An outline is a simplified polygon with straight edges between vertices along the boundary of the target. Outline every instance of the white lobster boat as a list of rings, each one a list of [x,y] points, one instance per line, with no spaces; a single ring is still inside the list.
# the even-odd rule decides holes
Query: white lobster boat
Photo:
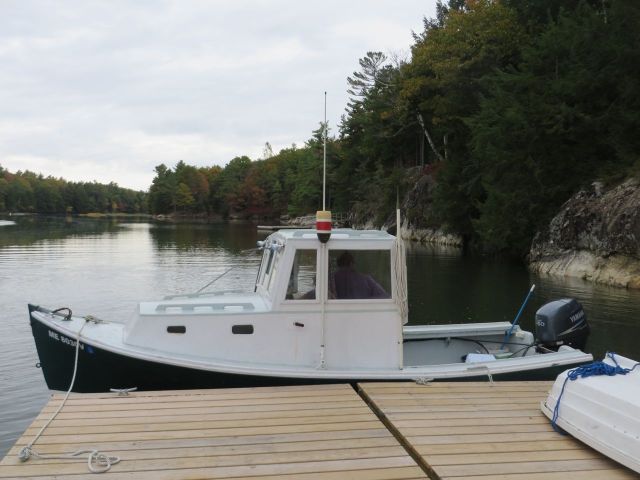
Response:
[[[554,413],[559,402],[556,422],[557,426],[588,445],[640,474],[640,367],[637,362],[619,355],[608,354],[603,361],[612,367],[618,366],[629,373],[623,374],[590,376],[573,380],[567,378],[569,371],[560,373],[547,398],[541,405],[542,412],[550,419],[554,420]]]
[[[405,257],[403,247],[393,236],[381,231],[334,230],[326,244],[320,241],[315,229],[275,231],[262,243],[263,257],[253,293],[219,292],[169,296],[159,301],[140,303],[136,315],[127,322],[118,319],[106,320],[72,315],[70,309],[53,310],[30,304],[30,321],[45,379],[50,389],[66,390],[69,386],[74,365],[76,339],[80,338],[77,376],[73,390],[81,392],[104,391],[113,388],[164,389],[272,385],[370,380],[453,379],[519,379],[554,378],[560,371],[593,360],[569,341],[555,341],[542,346],[532,333],[515,327],[510,335],[505,335],[511,324],[507,322],[443,325],[407,325]]]

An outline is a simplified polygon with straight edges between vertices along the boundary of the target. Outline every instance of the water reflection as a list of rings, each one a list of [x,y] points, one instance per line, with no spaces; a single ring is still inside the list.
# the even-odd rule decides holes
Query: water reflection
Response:
[[[150,230],[151,236],[156,246],[160,249],[168,249],[191,250],[199,248],[212,249],[224,249],[232,253],[238,253],[255,247],[258,235],[254,224],[242,222],[227,224],[205,224],[177,223],[173,224],[159,223],[153,224]]]
[[[606,351],[615,351],[620,354],[640,359],[640,291],[619,288],[595,284],[580,279],[562,278],[536,275],[534,279],[539,285],[538,297],[549,299],[564,297],[570,297],[578,299],[583,305],[588,316],[588,320],[591,326],[591,336],[586,348],[598,357],[602,357]]]
[[[512,261],[468,255],[457,249],[412,245],[408,250],[408,275],[410,323],[415,324],[424,323],[431,324],[442,323],[512,321],[532,284],[536,284],[536,291],[523,312],[520,323],[524,329],[533,330],[535,311],[547,302],[561,298],[575,298],[583,305],[592,329],[587,349],[600,359],[607,350],[614,350],[623,355],[640,358],[640,291],[599,285],[580,279],[533,274],[523,265]]]
[[[94,235],[117,231],[121,227],[121,223],[114,219],[104,219],[98,220],[90,218],[69,216],[65,217],[29,215],[25,215],[16,218],[11,225],[0,230],[0,248],[6,246],[28,246],[42,240],[57,240],[72,236],[81,236]]]
[[[481,257],[464,255],[461,249],[450,247],[440,247],[413,245],[408,250],[408,278],[410,317],[411,323],[423,323],[430,324],[443,323],[482,322],[511,320],[529,288],[528,272],[520,265],[509,261],[491,260]]]

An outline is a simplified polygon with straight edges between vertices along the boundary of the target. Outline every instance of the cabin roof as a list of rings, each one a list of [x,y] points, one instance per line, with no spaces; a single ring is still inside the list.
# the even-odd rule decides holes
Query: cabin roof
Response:
[[[376,230],[358,230],[347,228],[341,228],[337,229],[333,229],[331,233],[331,238],[338,239],[374,240],[392,240],[396,238],[384,231]],[[282,229],[272,235],[278,235],[288,240],[289,239],[317,241],[317,231],[314,229]]]

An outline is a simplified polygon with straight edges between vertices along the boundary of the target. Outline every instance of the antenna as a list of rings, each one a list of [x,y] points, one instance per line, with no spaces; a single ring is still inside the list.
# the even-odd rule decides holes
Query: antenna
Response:
[[[326,210],[326,154],[327,132],[327,120],[326,116],[327,106],[327,93],[325,90],[324,95],[324,113],[323,138],[324,142],[323,151],[323,201],[322,205],[323,207],[323,211]]]
[[[325,90],[324,95],[324,113],[323,136],[323,159],[322,204],[322,210],[316,213],[316,227],[318,239],[324,244],[329,240],[331,233],[331,212],[326,210],[326,160],[327,128],[326,112],[327,110],[327,93]]]

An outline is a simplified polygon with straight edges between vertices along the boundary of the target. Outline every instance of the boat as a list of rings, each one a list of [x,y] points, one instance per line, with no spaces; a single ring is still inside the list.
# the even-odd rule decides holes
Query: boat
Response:
[[[551,389],[547,398],[541,405],[542,412],[560,428],[594,449],[640,474],[640,370],[639,363],[620,355],[608,353],[605,358],[602,365],[595,365],[596,371],[591,371],[590,366],[585,366],[586,371],[568,370],[560,374]],[[581,373],[593,375],[587,376],[577,375]]]
[[[408,325],[406,270],[403,242],[384,231],[325,228],[319,220],[317,229],[278,230],[259,243],[263,256],[252,292],[224,291],[174,295],[156,301],[140,303],[134,316],[126,321],[74,315],[69,308],[50,308],[29,304],[29,318],[42,369],[48,387],[53,390],[72,390],[79,392],[99,392],[127,388],[146,390],[302,384],[367,381],[489,380],[552,379],[562,370],[592,361],[592,356],[583,351],[589,329],[580,303],[566,298],[543,306],[536,315],[536,335],[509,322],[498,322],[443,325]],[[78,373],[72,383],[75,365]]]

